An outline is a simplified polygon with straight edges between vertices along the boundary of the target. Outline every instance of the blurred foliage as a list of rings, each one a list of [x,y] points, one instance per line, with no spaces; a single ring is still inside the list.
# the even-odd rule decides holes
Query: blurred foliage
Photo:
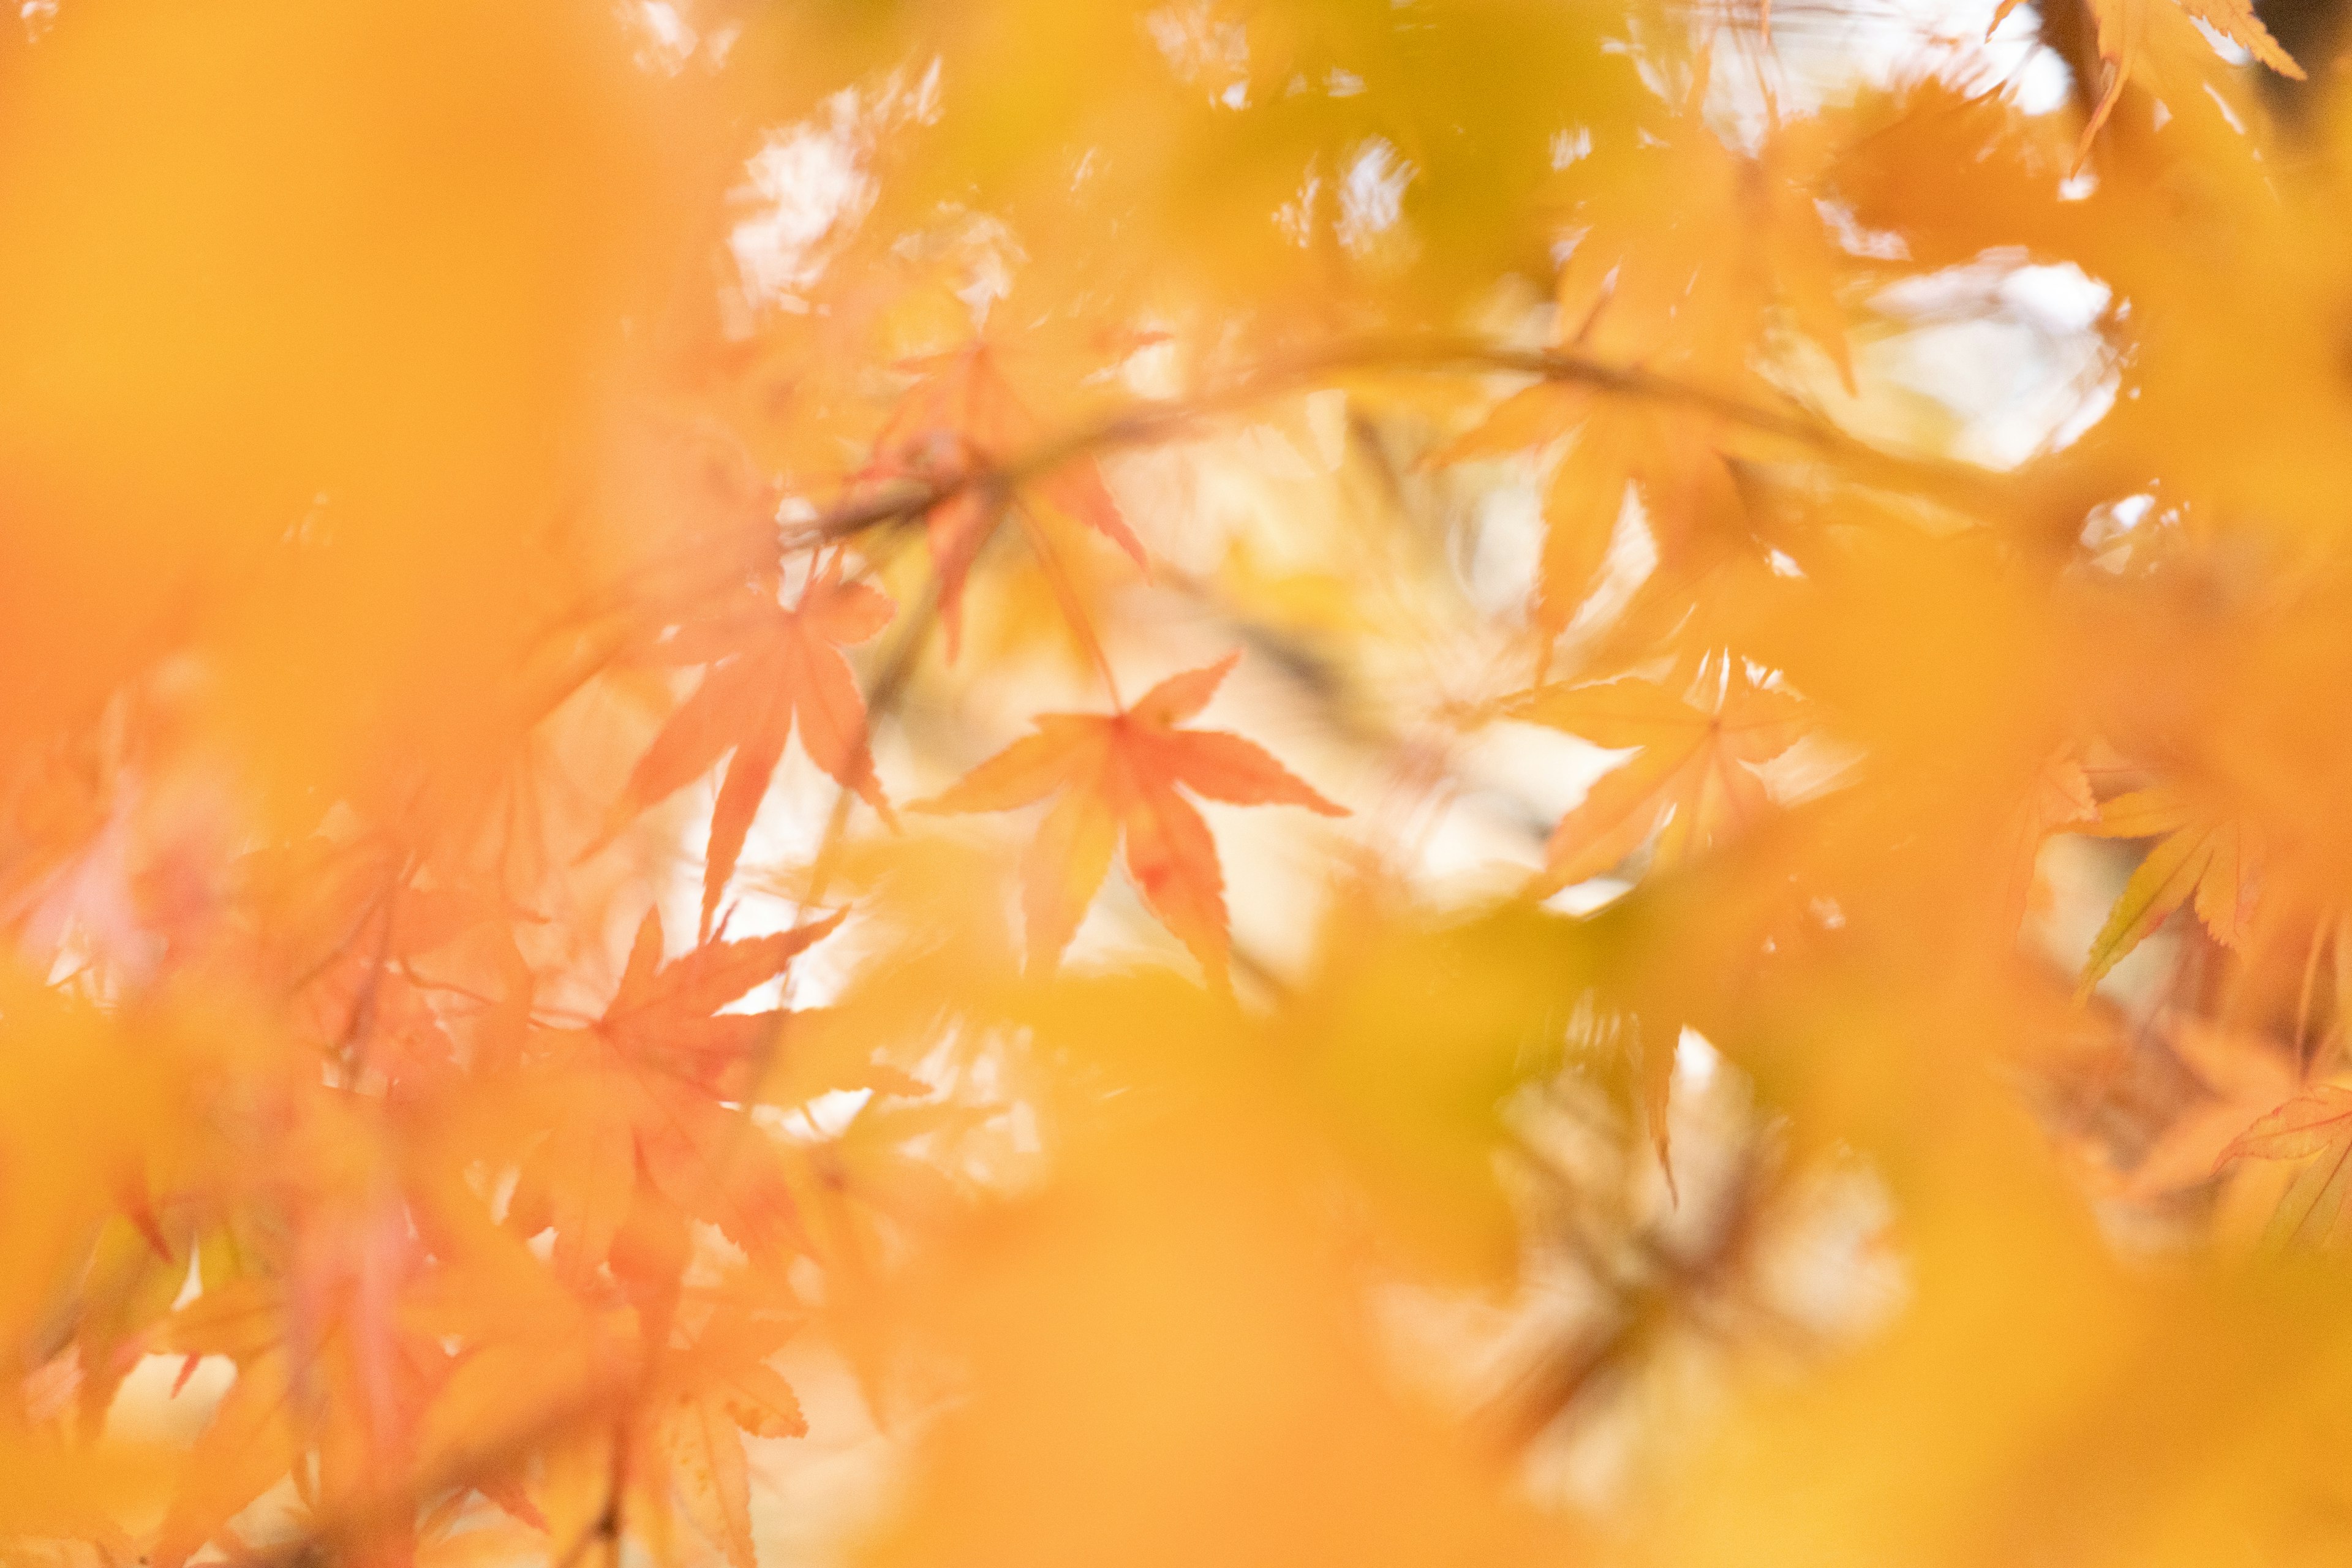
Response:
[[[2242,0],[2046,0],[2038,6],[1648,0],[34,0],[0,31],[0,1558],[12,1564],[2208,1563],[2337,1562],[2352,1534],[2352,105],[2336,58],[2290,55]],[[2279,38],[2338,36],[2305,5]]]

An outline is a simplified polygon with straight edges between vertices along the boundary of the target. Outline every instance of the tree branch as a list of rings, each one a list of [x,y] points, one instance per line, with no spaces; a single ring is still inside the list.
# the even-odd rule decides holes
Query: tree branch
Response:
[[[1510,374],[1570,384],[1708,415],[1743,429],[1791,441],[1838,463],[1867,484],[1937,499],[1972,512],[2002,512],[2013,503],[2014,482],[1998,472],[1951,460],[1889,453],[1797,405],[1769,408],[1675,377],[1563,351],[1515,349],[1468,338],[1439,337],[1370,340],[1256,372],[1226,385],[1176,401],[1141,404],[1039,444],[1022,455],[929,484],[912,484],[844,503],[808,521],[781,531],[786,552],[823,545],[884,524],[909,520],[979,484],[1014,487],[1082,457],[1152,444],[1202,420],[1237,411],[1349,373],[1399,371],[1435,374]]]

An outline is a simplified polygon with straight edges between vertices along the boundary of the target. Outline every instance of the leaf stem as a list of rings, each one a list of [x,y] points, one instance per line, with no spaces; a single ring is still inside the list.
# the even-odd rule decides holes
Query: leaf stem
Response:
[[[1029,543],[1068,625],[1103,681],[1114,710],[1124,713],[1127,710],[1116,676],[1094,625],[1057,551],[1043,530],[1024,509],[1021,513],[1024,536]]]

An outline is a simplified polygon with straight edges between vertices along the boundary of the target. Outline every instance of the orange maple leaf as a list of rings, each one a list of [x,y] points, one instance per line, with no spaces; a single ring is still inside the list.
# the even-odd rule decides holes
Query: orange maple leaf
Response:
[[[1710,76],[1703,52],[1684,99],[1684,111],[1667,134],[1596,157],[1589,195],[1577,212],[1583,232],[1562,264],[1555,284],[1561,346],[1584,349],[1612,360],[1674,370],[1725,390],[1769,390],[1755,368],[1755,352],[1771,345],[1780,321],[1822,351],[1850,394],[1855,386],[1841,282],[1851,261],[1814,200],[1821,168],[1833,143],[1825,121],[1775,119],[1752,152],[1735,148],[1709,128],[1705,111]],[[1659,204],[1657,192],[1675,192],[1672,204]]]
[[[2250,1125],[2217,1159],[2215,1171],[2239,1158],[2308,1163],[2292,1177],[2266,1226],[2265,1240],[2273,1244],[2286,1244],[2306,1235],[2322,1243],[2333,1240],[2342,1227],[2347,1199],[2352,1197],[2352,1089],[2336,1083],[2315,1082]]]
[[[1741,514],[1741,501],[1708,418],[1685,410],[1663,410],[1567,383],[1541,383],[1518,392],[1495,406],[1481,423],[1449,444],[1433,461],[1448,464],[1565,445],[1552,463],[1541,502],[1546,531],[1531,609],[1547,645],[1563,632],[1601,582],[1629,487],[1640,496],[1650,531],[1663,559],[1674,560],[1712,523]]]
[[[2148,48],[2148,32],[2158,6],[2170,6],[2242,47],[2260,61],[2290,79],[2303,80],[2306,73],[2265,28],[2250,0],[2087,0],[2096,25],[2096,42],[2104,76],[2099,98],[2085,124],[2078,153],[2078,163],[2114,109],[2125,84],[2140,69]],[[2002,0],[1992,18],[1996,29],[2019,0]]]
[[[547,1102],[569,1109],[522,1169],[506,1221],[520,1236],[554,1227],[554,1264],[565,1278],[583,1278],[605,1261],[648,1184],[654,1202],[712,1221],[747,1249],[793,1232],[797,1221],[781,1177],[757,1163],[758,1142],[730,1135],[731,1103],[749,1093],[761,1042],[782,1026],[784,1015],[715,1013],[782,971],[796,955],[835,929],[846,913],[768,936],[701,945],[664,967],[658,912],[647,911],[615,994],[602,1017],[586,1028],[545,1031],[540,1046],[550,1070]]]
[[[457,1358],[411,1315],[416,1299],[405,1291],[420,1263],[406,1204],[395,1201],[311,1218],[299,1226],[300,1268],[277,1277],[230,1274],[236,1242],[205,1256],[198,1268],[205,1289],[163,1321],[147,1347],[185,1357],[173,1396],[203,1358],[218,1356],[235,1363],[236,1377],[186,1455],[146,1560],[163,1568],[177,1568],[211,1541],[236,1542],[230,1521],[291,1472],[313,1518],[362,1505],[423,1435],[425,1414],[446,1389]],[[536,1511],[514,1477],[484,1473],[465,1482],[520,1520],[536,1522]],[[409,1529],[405,1519],[386,1515],[387,1547]],[[315,1470],[303,1466],[305,1452],[316,1454]]]
[[[2079,763],[2063,752],[2047,757],[2028,781],[2004,819],[2004,834],[2009,848],[2000,905],[2012,921],[2023,919],[2036,894],[2038,857],[2044,840],[2053,834],[2077,824],[2095,821],[2099,808],[2089,780]]]
[[[1655,855],[1662,864],[1679,860],[1767,810],[1770,798],[1750,765],[1776,758],[1798,739],[1804,727],[1798,700],[1785,690],[1756,687],[1740,671],[1726,680],[1720,701],[1713,710],[1703,710],[1651,680],[1631,678],[1593,685],[1543,687],[1505,710],[1507,717],[1556,728],[1609,748],[1640,748],[1626,764],[1601,778],[1557,826],[1548,844],[1538,891],[1557,890],[1612,869],[1664,827]]]
[[[819,767],[894,824],[892,811],[876,776],[868,745],[866,707],[840,647],[866,640],[880,631],[894,613],[890,599],[867,584],[841,582],[837,559],[813,577],[793,607],[786,608],[760,595],[743,610],[679,635],[661,650],[675,660],[714,663],[696,689],[671,715],[631,774],[614,819],[626,820],[703,774],[723,754],[733,752],[714,811],[706,861],[700,931],[707,935],[754,817],[796,723],[803,751]]]
[[[1009,499],[996,476],[1004,465],[1031,454],[1041,439],[1036,425],[999,370],[990,346],[979,342],[958,350],[908,363],[919,375],[877,436],[867,479],[907,477],[943,488],[946,493],[925,511],[926,532],[939,580],[939,608],[950,659],[960,640],[961,593],[971,566]],[[1076,457],[1047,468],[1024,483],[1024,505],[1042,504],[1105,536],[1148,571],[1149,561],[1091,458]]]
[[[2297,1094],[2297,1065],[2293,1052],[2266,1034],[2221,1026],[2187,1013],[2167,1014],[2161,1024],[2174,1055],[2204,1089],[2204,1094],[2179,1108],[2169,1122],[2141,1156],[2120,1188],[2123,1196],[2140,1201],[2163,1198],[2210,1180],[2221,1167],[2242,1154],[2285,1157],[2249,1144],[2258,1127],[2275,1131],[2274,1111]]]
[[[297,1460],[303,1441],[292,1389],[295,1358],[288,1344],[289,1311],[285,1287],[251,1279],[214,1285],[164,1324],[161,1347],[186,1357],[179,1380],[182,1384],[205,1355],[222,1355],[236,1362],[236,1375],[188,1455],[148,1558],[163,1568],[178,1568],[232,1518],[282,1478]]]
[[[2352,1089],[2329,1082],[2313,1084],[2255,1121],[2224,1149],[2215,1163],[2216,1168],[2236,1159],[2297,1160],[2315,1154],[2352,1133]]]
[[[743,1434],[770,1438],[805,1436],[807,1424],[793,1389],[766,1359],[792,1333],[793,1325],[730,1315],[713,1322],[681,1357],[666,1400],[656,1404],[656,1448],[690,1521],[723,1553],[730,1568],[756,1568],[750,1512],[751,1485]]]
[[[1024,860],[1024,910],[1031,963],[1049,971],[1057,963],[1107,873],[1115,846],[1123,840],[1128,873],[1149,906],[1220,984],[1224,979],[1229,940],[1221,868],[1208,825],[1177,786],[1208,799],[1240,805],[1298,805],[1329,816],[1347,815],[1251,742],[1229,732],[1177,729],[1206,706],[1240,656],[1236,653],[1212,666],[1171,677],[1129,707],[1107,715],[1047,713],[1035,718],[1036,731],[978,766],[948,791],[916,809],[946,813],[996,811],[1025,805],[1058,790],[1066,793],[1047,815]]]

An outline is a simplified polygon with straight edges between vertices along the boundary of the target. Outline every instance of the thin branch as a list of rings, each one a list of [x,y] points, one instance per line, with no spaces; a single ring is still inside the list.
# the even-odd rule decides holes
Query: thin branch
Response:
[[[1126,706],[1114,671],[1100,637],[1080,595],[1053,544],[1040,527],[1024,511],[1022,518],[1024,535],[1042,570],[1074,637],[1078,641],[1101,680],[1113,709],[1123,713]]]
[[[2013,484],[2001,474],[1966,463],[1886,452],[1802,406],[1768,407],[1674,376],[1562,351],[1516,349],[1463,337],[1372,339],[1246,374],[1229,384],[1179,400],[1141,404],[1043,442],[1024,454],[928,485],[913,484],[857,499],[781,531],[786,551],[823,545],[887,523],[909,520],[979,484],[1014,487],[1079,458],[1159,442],[1206,419],[1242,410],[1348,373],[1398,371],[1433,374],[1510,374],[1564,383],[1706,414],[1747,430],[1795,442],[1839,463],[1866,483],[1937,499],[1970,511],[2002,511],[2012,499]]]

